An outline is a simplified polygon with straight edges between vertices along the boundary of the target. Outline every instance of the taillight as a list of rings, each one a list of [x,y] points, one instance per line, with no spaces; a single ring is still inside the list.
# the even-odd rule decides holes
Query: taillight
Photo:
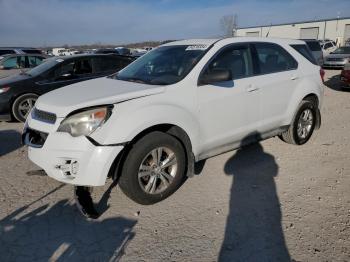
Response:
[[[325,70],[321,68],[320,71],[320,76],[322,80],[323,84],[324,82]]]

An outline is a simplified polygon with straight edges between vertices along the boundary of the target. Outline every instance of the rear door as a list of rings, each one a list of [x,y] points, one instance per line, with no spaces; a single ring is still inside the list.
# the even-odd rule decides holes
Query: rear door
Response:
[[[278,45],[273,43],[255,43],[254,61],[259,69],[259,76],[256,77],[257,85],[259,86],[261,98],[261,106],[259,110],[261,111],[261,124],[259,131],[263,133],[273,130],[281,126],[285,117],[290,100],[295,86],[300,82],[297,69],[298,63],[285,49]]]

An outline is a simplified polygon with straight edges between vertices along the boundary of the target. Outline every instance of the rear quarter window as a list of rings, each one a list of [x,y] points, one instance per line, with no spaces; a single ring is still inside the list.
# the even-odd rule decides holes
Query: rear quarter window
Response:
[[[321,47],[318,41],[305,41],[307,45],[310,49],[312,51],[321,51]]]
[[[319,65],[318,64],[315,58],[309,49],[306,45],[301,44],[299,45],[291,45],[294,49],[308,60],[315,65]]]

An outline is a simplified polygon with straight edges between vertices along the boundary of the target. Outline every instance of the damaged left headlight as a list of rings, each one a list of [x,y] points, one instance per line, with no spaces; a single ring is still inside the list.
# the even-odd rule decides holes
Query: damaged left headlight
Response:
[[[110,106],[97,107],[99,108],[88,109],[84,111],[73,114],[64,119],[60,125],[57,131],[60,132],[65,132],[70,134],[74,137],[83,136],[87,136],[94,132],[98,128],[104,124],[108,119],[112,113],[112,107]]]

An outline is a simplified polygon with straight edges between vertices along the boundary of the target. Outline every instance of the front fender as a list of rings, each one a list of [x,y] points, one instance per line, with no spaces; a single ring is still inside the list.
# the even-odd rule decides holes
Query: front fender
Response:
[[[173,104],[157,104],[149,105],[146,101],[149,99],[145,99],[142,103],[141,100],[129,101],[125,103],[117,104],[111,118],[97,131],[93,133],[91,137],[98,142],[105,145],[123,143],[131,141],[139,134],[143,131],[151,127],[162,124],[169,124],[177,126],[183,129],[187,134],[191,141],[193,153],[196,155],[198,151],[199,139],[199,122],[189,109]]]

